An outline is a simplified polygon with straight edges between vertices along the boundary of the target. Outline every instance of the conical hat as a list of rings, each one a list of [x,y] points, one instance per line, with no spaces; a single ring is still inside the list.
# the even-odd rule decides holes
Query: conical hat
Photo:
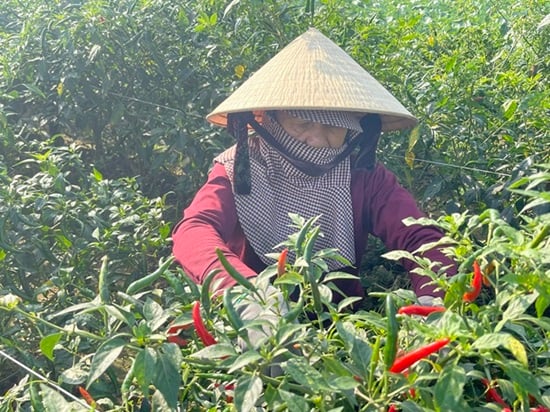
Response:
[[[359,114],[370,113],[381,114],[383,131],[402,129],[413,126],[416,122],[415,117],[386,89],[343,50],[316,29],[311,28],[289,44],[257,71],[207,116],[207,120],[214,124],[226,127],[227,123],[227,114],[250,111],[258,115],[267,110],[283,110],[287,109],[306,110],[330,110],[355,112]]]

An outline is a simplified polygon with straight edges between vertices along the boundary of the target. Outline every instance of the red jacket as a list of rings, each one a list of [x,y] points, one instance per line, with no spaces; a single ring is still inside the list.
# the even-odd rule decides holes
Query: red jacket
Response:
[[[231,184],[226,174],[224,166],[216,163],[209,175],[207,182],[197,193],[191,204],[185,209],[183,218],[176,227],[173,233],[173,254],[189,276],[200,285],[211,270],[222,267],[215,252],[217,248],[221,249],[231,264],[245,277],[254,277],[266,267],[254,252],[244,235],[238,219]],[[412,252],[424,244],[438,240],[444,235],[435,227],[416,225],[407,227],[401,221],[408,217],[418,218],[424,215],[418,208],[411,194],[398,184],[396,176],[379,163],[374,170],[357,169],[352,171],[351,190],[354,219],[354,232],[356,257],[355,268],[359,267],[366,248],[368,236],[371,234],[381,239],[388,250],[406,250]],[[412,288],[418,296],[425,295],[442,296],[439,292],[434,293],[434,287],[430,285],[423,287],[431,279],[411,273]],[[360,281],[348,280],[337,285],[349,296],[364,296]],[[423,254],[433,261],[439,261],[445,266],[455,264],[438,250],[434,249]],[[226,288],[236,283],[223,269],[217,277],[221,281],[219,288]],[[408,272],[415,266],[409,261],[402,261],[403,265]],[[451,269],[448,274],[453,274],[455,269]]]

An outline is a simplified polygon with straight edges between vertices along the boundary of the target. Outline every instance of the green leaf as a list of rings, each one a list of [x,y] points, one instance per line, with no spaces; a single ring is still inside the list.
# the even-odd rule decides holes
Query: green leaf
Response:
[[[281,389],[277,392],[281,397],[281,399],[285,402],[289,412],[302,412],[311,409],[308,408],[308,404],[302,395],[298,395]]]
[[[466,374],[464,368],[454,365],[453,366],[445,368],[438,379],[434,389],[435,401],[441,410],[453,411],[454,410],[462,410],[462,404],[461,400],[463,396],[463,391],[466,380]]]
[[[511,335],[504,333],[490,333],[482,336],[475,341],[472,345],[472,349],[485,350],[491,350],[501,346],[505,347]]]
[[[361,375],[367,376],[369,372],[369,368],[372,351],[370,345],[359,337],[351,324],[347,323],[345,324],[338,322],[336,326],[339,335],[344,341],[345,346],[348,351],[353,362],[354,367],[361,371]]]
[[[146,393],[150,384],[152,383],[157,366],[157,352],[153,348],[147,347],[138,353],[134,361],[133,369],[133,373],[136,380],[143,393]]]
[[[231,345],[222,343],[218,343],[210,346],[205,347],[197,352],[193,353],[191,356],[194,358],[210,360],[214,359],[218,359],[227,356],[232,356],[236,354],[235,348]]]
[[[163,344],[158,352],[158,355],[153,382],[152,382],[155,386],[162,394],[171,410],[176,410],[181,379],[180,372],[180,367],[182,360],[181,350],[175,345]]]
[[[88,371],[83,369],[83,365],[79,363],[70,368],[66,369],[61,373],[60,378],[60,382],[70,385],[81,385],[85,383],[89,375]]]
[[[520,364],[512,361],[509,361],[501,365],[505,372],[511,379],[514,383],[516,387],[526,391],[527,393],[534,394],[539,394],[539,388],[537,380],[533,373],[529,370],[525,368]]]
[[[539,295],[538,292],[536,292],[526,295],[522,295],[515,297],[509,301],[508,306],[504,313],[502,314],[502,318],[508,321],[513,320],[520,316],[524,314],[529,307],[533,304]]]
[[[152,299],[148,297],[143,308],[143,315],[152,331],[155,331],[167,321],[170,315],[163,310],[162,306]]]
[[[102,375],[106,370],[118,357],[127,343],[126,340],[118,336],[115,336],[104,342],[97,350],[93,358],[90,368],[90,374],[86,386],[88,387]]]
[[[250,376],[243,376],[238,379],[235,390],[235,405],[238,411],[243,412],[253,411],[256,410],[256,403],[261,396],[263,387],[261,378],[255,375]]]
[[[46,411],[67,412],[89,411],[89,409],[83,405],[68,402],[58,391],[44,384],[40,384],[40,390],[42,398],[42,405]]]
[[[509,350],[520,363],[527,367],[528,363],[527,354],[525,347],[521,342],[511,335],[507,333],[493,333],[484,335],[474,342],[472,348],[480,350],[491,350],[499,347],[503,347]]]
[[[282,368],[297,382],[301,385],[309,388],[314,391],[329,391],[333,390],[333,386],[329,384],[321,373],[310,365],[305,358],[293,358],[282,364]]]
[[[60,332],[58,333],[51,334],[44,337],[40,340],[40,350],[49,360],[54,361],[54,349],[56,345],[64,334]]]
[[[276,285],[283,284],[294,285],[292,286],[297,285],[302,283],[304,279],[302,275],[296,272],[289,271],[274,280],[273,284]]]
[[[276,339],[279,344],[284,344],[295,335],[306,327],[306,325],[293,323],[289,323],[281,326],[276,332]]]
[[[340,271],[337,271],[333,272],[329,272],[323,279],[323,283],[326,283],[332,280],[341,279],[350,279],[355,280],[359,279],[359,277],[355,275],[345,272]]]
[[[516,99],[507,99],[502,106],[503,110],[503,114],[506,120],[510,120],[512,118],[516,111],[518,107],[518,100]]]
[[[233,363],[231,367],[228,369],[228,373],[232,373],[237,370],[241,369],[250,364],[262,359],[262,356],[257,352],[253,350],[249,350],[240,355]]]
[[[512,336],[510,336],[505,345],[505,346],[523,366],[528,367],[528,359],[526,350],[523,344],[519,340]]]
[[[400,250],[395,250],[393,251],[387,252],[381,255],[382,257],[386,259],[395,261],[403,259],[407,259],[413,261],[414,261],[414,257],[411,252]]]

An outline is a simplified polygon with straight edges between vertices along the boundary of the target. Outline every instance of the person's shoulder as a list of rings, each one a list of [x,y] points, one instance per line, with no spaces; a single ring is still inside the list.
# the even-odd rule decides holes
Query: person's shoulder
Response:
[[[214,158],[214,163],[225,164],[234,161],[236,150],[236,145],[233,145],[225,150]]]
[[[353,178],[363,180],[367,180],[385,178],[394,176],[393,172],[392,172],[380,162],[377,162],[375,166],[371,169],[361,168],[352,169],[352,174]]]

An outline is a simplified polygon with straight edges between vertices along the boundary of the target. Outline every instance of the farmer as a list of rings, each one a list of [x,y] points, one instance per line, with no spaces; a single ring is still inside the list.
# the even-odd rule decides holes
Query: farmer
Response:
[[[265,255],[277,252],[274,248],[296,231],[291,225],[290,212],[308,219],[318,215],[322,234],[315,249],[335,248],[355,266],[343,268],[335,259],[327,262],[330,271],[341,270],[356,271],[363,257],[369,234],[379,237],[388,249],[414,251],[423,245],[440,240],[443,234],[434,227],[403,224],[403,218],[423,216],[410,193],[400,186],[395,176],[374,158],[381,132],[410,128],[417,120],[388,91],[338,46],[315,29],[310,29],[288,45],[256,72],[206,118],[212,123],[226,128],[237,143],[215,158],[207,181],[187,208],[173,233],[173,253],[188,275],[200,285],[213,269],[223,269],[216,277],[219,290],[234,285],[235,281],[224,271],[215,251],[219,248],[233,267],[247,278],[253,278],[275,260]],[[424,301],[441,295],[426,277],[410,273],[412,289]],[[337,283],[344,295],[364,297],[360,281],[347,279]],[[453,262],[436,248],[424,252],[425,256],[453,269]],[[411,261],[404,261],[404,267],[409,271],[415,267]]]

